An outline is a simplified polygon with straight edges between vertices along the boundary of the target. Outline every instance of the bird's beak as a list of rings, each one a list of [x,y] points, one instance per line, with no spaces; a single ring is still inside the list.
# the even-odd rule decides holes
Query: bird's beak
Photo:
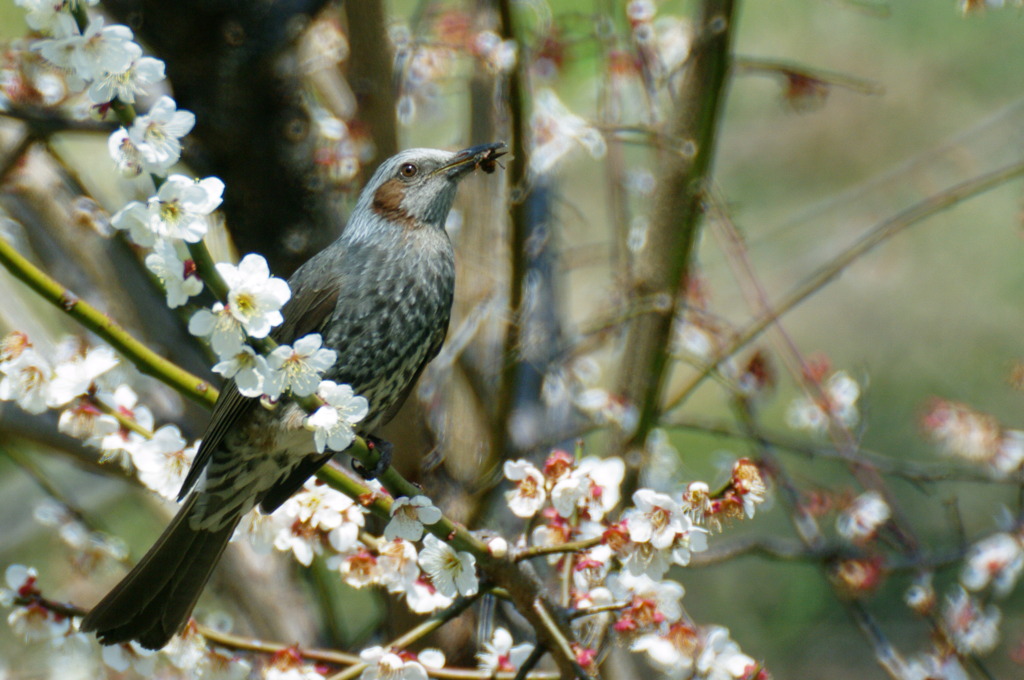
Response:
[[[494,171],[496,159],[507,153],[505,142],[498,142],[471,147],[457,152],[449,162],[439,168],[435,172],[444,173],[451,179],[456,179],[468,173],[477,168],[489,173]]]

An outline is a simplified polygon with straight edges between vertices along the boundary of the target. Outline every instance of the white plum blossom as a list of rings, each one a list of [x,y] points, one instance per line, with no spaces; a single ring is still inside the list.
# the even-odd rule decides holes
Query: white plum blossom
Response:
[[[126,26],[118,24],[105,26],[103,16],[94,16],[77,43],[71,55],[71,63],[79,76],[88,81],[92,81],[102,77],[109,73],[121,73],[127,70],[135,58],[141,54],[141,49],[133,40],[133,32]]]
[[[495,536],[488,539],[486,543],[487,550],[489,554],[499,559],[505,558],[509,552],[509,546],[507,541],[501,536]]]
[[[8,616],[7,622],[16,636],[24,642],[55,642],[72,633],[72,626],[71,619],[59,616],[39,605],[31,605],[14,608]]]
[[[133,41],[132,31],[126,26],[120,25],[104,26],[103,17],[94,17],[84,34],[78,35],[77,28],[71,35],[38,41],[32,45],[32,49],[39,52],[45,59],[66,73],[68,85],[73,91],[81,91],[87,83],[111,73],[121,73],[127,70],[135,58],[141,54],[141,49]]]
[[[261,255],[250,253],[244,257],[237,266],[229,263],[218,263],[215,267],[229,289],[226,307],[232,315],[242,326],[248,335],[255,338],[262,338],[267,336],[272,328],[280,324],[283,319],[280,309],[291,298],[291,291],[286,281],[270,275],[269,267],[265,259]]]
[[[19,564],[11,564],[5,570],[4,576],[6,587],[0,589],[0,606],[9,607],[13,605],[15,598],[24,592],[34,592],[36,588],[35,584],[39,574],[35,568]]]
[[[567,542],[569,533],[567,528],[559,526],[552,526],[548,524],[537,524],[530,534],[530,545],[538,547],[555,547],[560,546]],[[548,555],[548,561],[551,565],[557,563],[563,556],[556,552]]]
[[[146,486],[165,498],[172,500],[176,498],[198,449],[198,445],[188,446],[176,425],[165,425],[154,432],[153,437],[138,447],[134,453],[133,459],[140,481]]]
[[[275,549],[284,552],[291,552],[296,560],[301,564],[308,567],[312,562],[314,556],[323,553],[323,544],[315,529],[300,522],[295,522],[291,525],[281,528],[275,536],[273,545]]]
[[[150,247],[154,245],[159,233],[151,226],[159,220],[155,215],[151,215],[150,204],[155,204],[157,200],[154,196],[145,204],[132,200],[111,217],[111,224],[115,229],[128,230],[130,238],[133,242],[141,246]],[[134,154],[139,153],[133,146],[126,150],[126,144],[131,144],[127,137],[117,139],[117,149],[109,148],[114,141],[115,132],[108,144],[108,148],[119,168],[124,165],[125,173],[134,172]],[[181,238],[180,234],[175,234],[174,238]]]
[[[205,663],[209,648],[207,641],[194,626],[186,626],[178,635],[174,636],[168,644],[162,650],[162,655],[169,660],[172,665],[179,670],[187,671],[195,669],[197,672]],[[196,675],[203,677],[198,671]]]
[[[108,139],[108,153],[114,161],[119,174],[129,178],[139,176],[143,170],[143,161],[141,152],[131,140],[128,131],[122,127],[112,133]]]
[[[690,516],[672,497],[647,489],[640,489],[632,496],[636,507],[628,509],[623,515],[623,524],[630,540],[620,548],[619,558],[632,575],[644,575],[660,579],[668,569],[670,556],[672,562],[685,566],[689,563],[692,552],[701,552],[707,549],[706,530],[694,525]]]
[[[604,587],[612,561],[613,552],[610,546],[602,544],[595,547],[578,555],[575,564],[572,576],[574,586],[582,592],[592,591]]]
[[[146,204],[135,201],[129,203],[110,219],[115,228],[129,230],[131,239],[140,246],[153,246],[157,238],[180,239],[190,243],[199,242],[207,233],[209,226],[209,215],[221,204],[224,185],[220,178],[210,177],[200,180],[194,180],[182,175],[172,175],[163,182],[156,196],[149,198]]]
[[[756,506],[764,502],[767,492],[767,487],[763,476],[757,464],[747,458],[739,458],[733,466],[731,483],[733,494],[741,499],[744,511],[748,518],[754,518]]]
[[[316,332],[297,339],[292,346],[281,345],[274,349],[266,358],[267,365],[263,390],[270,398],[277,399],[284,391],[291,391],[295,396],[304,397],[315,393],[321,381],[321,375],[335,363],[338,354],[333,350],[322,348],[322,336]]]
[[[195,124],[195,116],[191,111],[177,109],[175,100],[167,96],[162,96],[153,105],[147,114],[138,116],[127,133],[131,142],[140,154],[143,168],[148,172],[162,176],[180,159],[182,151],[181,139],[191,131]]]
[[[476,574],[475,557],[470,553],[463,551],[456,551],[444,542],[429,533],[424,539],[424,547],[419,556],[419,563],[439,592],[449,598],[458,595],[467,596],[475,594],[479,588],[479,582]]]
[[[638,415],[636,407],[622,398],[601,387],[592,387],[573,394],[573,403],[581,411],[589,416],[595,423],[603,425],[612,424],[624,431],[631,431],[635,428]]]
[[[630,650],[636,652],[646,652],[652,664],[669,678],[676,680],[692,678],[692,668],[694,660],[689,649],[682,649],[667,636],[655,633],[648,633],[637,638],[630,646]]]
[[[572,113],[551,89],[543,88],[534,97],[534,110],[530,120],[533,133],[534,147],[530,157],[530,169],[533,173],[542,174],[549,171],[574,148],[582,147],[588,151],[593,158],[600,159],[605,155],[607,146],[601,132],[578,115]]]
[[[627,572],[616,572],[609,575],[607,587],[617,602],[639,602],[652,607],[659,615],[659,619],[671,623],[680,619],[682,615],[681,601],[686,591],[682,585],[672,580],[659,581],[644,575],[634,575]]]
[[[428,648],[420,651],[417,655],[417,660],[427,668],[435,670],[443,668],[446,664],[446,659],[444,654],[441,650],[434,648]]]
[[[485,30],[476,34],[471,45],[472,50],[487,66],[494,73],[506,73],[512,70],[516,65],[518,48],[514,40],[502,40],[500,36],[493,31]]]
[[[224,648],[207,646],[205,655],[195,670],[195,677],[213,680],[248,680],[252,675],[252,668],[250,662]]]
[[[859,384],[845,371],[836,371],[820,387],[822,403],[817,399],[806,397],[798,397],[792,401],[786,413],[787,424],[794,429],[822,433],[827,431],[831,419],[839,425],[845,427],[852,427],[860,420],[857,404],[861,392]]]
[[[419,661],[405,660],[398,654],[390,650],[378,646],[369,648],[360,652],[360,657],[367,666],[359,676],[359,680],[427,680],[428,676],[426,669]]]
[[[360,550],[346,556],[339,560],[332,556],[328,561],[328,565],[339,570],[345,583],[350,586],[357,589],[379,583],[382,577],[382,571],[377,558],[362,547]]]
[[[260,676],[261,680],[324,680],[324,676],[311,664],[305,662],[301,655],[286,653],[279,653],[272,656],[269,664],[263,666]],[[220,680],[220,676],[212,676]],[[198,675],[194,677],[207,677]]]
[[[197,295],[203,290],[203,283],[196,273],[194,263],[190,260],[183,260],[172,242],[162,239],[158,239],[152,252],[145,257],[145,265],[160,281],[165,291],[168,307],[174,308],[184,305],[190,297]]]
[[[126,471],[133,469],[135,456],[148,440],[142,434],[121,425],[113,415],[104,413],[96,418],[93,435],[87,439],[86,443],[97,447],[103,452],[99,462],[115,461]],[[143,430],[152,431],[154,423],[153,415],[148,407],[138,404],[138,396],[129,385],[121,384],[111,393],[101,393],[97,396],[103,404],[140,426]]]
[[[134,641],[128,643],[102,646],[101,657],[106,665],[119,673],[123,673],[131,669],[141,676],[146,677],[152,677],[155,672],[157,656],[157,651],[144,648]]]
[[[1016,473],[1024,462],[1024,432],[1012,429],[1005,430],[997,448],[988,462],[1001,476],[1005,477]]]
[[[480,669],[491,673],[502,672],[514,672],[518,670],[534,650],[534,645],[526,643],[513,646],[513,638],[507,629],[499,627],[494,631],[491,640],[483,643],[483,649],[477,655]]]
[[[955,652],[951,651],[943,656],[936,652],[921,654],[910,660],[902,677],[908,680],[970,680],[971,677],[962,666]]]
[[[424,525],[433,525],[443,517],[441,511],[433,505],[428,497],[420,495],[411,498],[407,497],[400,497],[395,499],[390,510],[391,519],[385,528],[383,536],[388,542],[400,537],[410,541],[418,541],[424,534]]]
[[[95,104],[104,104],[115,99],[127,104],[134,104],[138,94],[148,94],[150,86],[165,79],[165,66],[163,61],[152,57],[141,57],[141,49],[134,43],[128,43],[127,50],[134,55],[127,69],[117,72],[108,71],[96,78],[89,88],[88,95]]]
[[[14,4],[23,8],[26,12],[25,20],[28,26],[41,34],[58,38],[71,36],[78,33],[77,25],[65,2],[56,0],[14,0]]]
[[[53,373],[48,361],[30,345],[22,349],[13,357],[0,363],[0,401],[14,401],[28,413],[38,414],[47,410],[50,390],[50,381]]]
[[[748,677],[748,670],[757,665],[753,659],[742,652],[737,644],[731,639],[728,629],[721,626],[710,626],[705,633],[703,646],[696,659],[695,666],[701,677],[710,680],[731,680]]]
[[[431,583],[421,577],[414,582],[405,592],[406,602],[412,612],[419,614],[428,614],[438,610],[446,608],[452,604],[453,598],[442,593]]]
[[[289,499],[275,515],[280,517],[273,543],[275,548],[282,551],[290,551],[299,562],[307,566],[311,563],[313,556],[323,551],[325,532],[328,543],[339,553],[350,552],[358,547],[358,534],[365,521],[364,516],[365,511],[347,496],[311,479],[306,482],[302,490]]]
[[[337,528],[346,521],[350,512],[354,510],[357,515],[361,515],[363,511],[346,495],[311,478],[305,484],[302,490],[290,498],[280,511],[314,528],[329,531]]]
[[[678,536],[676,541],[672,548],[672,561],[676,564],[683,566],[689,565],[692,553],[697,552],[703,552],[707,550],[707,530],[693,525],[688,516],[685,522],[688,526],[686,530]]]
[[[656,549],[649,543],[638,543],[630,541],[616,554],[628,573],[634,576],[647,576],[653,579],[661,579],[668,570],[671,564],[668,551]]]
[[[999,640],[999,626],[1001,619],[1001,613],[997,607],[990,605],[982,609],[982,605],[959,586],[948,598],[943,613],[943,619],[947,633],[958,651],[963,654],[986,654],[995,648]]]
[[[234,379],[238,392],[244,396],[252,398],[262,396],[264,392],[264,381],[267,370],[265,357],[255,352],[249,345],[240,344],[237,351],[228,357],[224,358],[212,367],[213,371],[227,378]]]
[[[208,337],[211,347],[222,362],[229,362],[240,353],[245,342],[245,334],[241,324],[222,303],[216,302],[211,309],[199,309],[191,318],[188,325],[188,329],[190,333],[199,337]]]
[[[905,604],[913,611],[925,617],[933,612],[936,601],[936,595],[933,583],[933,573],[925,572],[916,576],[913,583],[905,590],[903,598]]]
[[[848,540],[856,542],[871,538],[877,531],[891,517],[891,510],[879,492],[872,490],[861,494],[838,516],[836,522],[837,530],[842,537]]]
[[[413,587],[420,575],[415,546],[409,541],[399,538],[383,543],[378,549],[378,564],[380,568],[380,582],[390,593],[404,593]]]
[[[47,403],[49,407],[59,407],[88,392],[95,380],[115,367],[118,363],[118,358],[110,347],[101,345],[89,348],[83,353],[78,353],[68,360],[58,363],[55,368],[53,378],[49,384]]]
[[[666,549],[674,543],[677,535],[688,529],[690,520],[683,512],[680,506],[670,496],[647,489],[640,489],[634,493],[633,498],[636,507],[628,509],[624,514],[624,520],[631,539],[638,543],[650,542],[657,549]]]
[[[350,385],[338,384],[327,379],[321,383],[317,393],[326,403],[305,419],[305,426],[313,431],[316,450],[321,453],[328,448],[335,451],[342,451],[350,445],[356,436],[352,427],[368,414],[368,403],[365,398],[354,394]]]
[[[284,512],[276,512],[268,515],[254,509],[245,514],[231,540],[238,540],[244,538],[257,553],[266,554],[273,550],[275,538],[285,525],[290,524],[292,520],[286,516]]]
[[[73,633],[72,619],[58,615],[38,604],[16,605],[6,619],[15,634],[25,642],[57,641]],[[6,588],[0,589],[0,606],[13,606],[16,597],[29,597],[39,595],[39,591],[36,585],[37,573],[35,569],[18,564],[11,564],[5,571]]]
[[[365,523],[365,512],[362,507],[354,503],[344,511],[344,520],[341,524],[330,531],[328,535],[328,541],[332,548],[340,554],[345,554],[363,547],[359,539],[359,533]]]
[[[76,24],[68,35],[58,35],[51,39],[35,41],[30,48],[34,51],[39,52],[42,57],[63,74],[68,89],[73,92],[81,92],[87,84],[88,80],[78,73],[73,63],[73,55],[83,40]]]
[[[991,583],[995,594],[1000,597],[1008,595],[1018,580],[1024,567],[1024,550],[1018,537],[1005,533],[998,533],[980,540],[972,546],[966,558],[966,562],[960,578],[961,583],[972,592],[982,590]]]
[[[516,516],[523,518],[530,518],[540,511],[546,500],[545,479],[542,473],[530,462],[522,459],[514,461],[510,460],[503,463],[504,476],[515,484],[515,488],[505,494],[509,507]]]
[[[598,522],[620,502],[620,486],[624,476],[625,466],[621,458],[614,457],[605,459],[589,456],[582,459],[569,475],[560,478],[551,491],[552,504],[561,516],[568,518],[578,509],[584,517]]]

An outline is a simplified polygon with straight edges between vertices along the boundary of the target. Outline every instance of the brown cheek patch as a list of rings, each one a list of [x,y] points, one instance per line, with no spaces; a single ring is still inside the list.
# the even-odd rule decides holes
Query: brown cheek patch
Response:
[[[408,230],[417,227],[417,221],[401,206],[407,186],[397,179],[391,179],[380,186],[375,192],[371,210],[381,217],[397,223]]]

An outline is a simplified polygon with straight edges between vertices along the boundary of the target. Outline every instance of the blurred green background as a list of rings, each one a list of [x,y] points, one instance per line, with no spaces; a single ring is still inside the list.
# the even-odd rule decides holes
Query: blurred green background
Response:
[[[761,282],[775,300],[871,226],[933,192],[1024,157],[1024,14],[1014,7],[962,15],[955,0],[915,0],[871,5],[819,0],[742,2],[736,50],[740,56],[778,60],[856,77],[879,85],[881,95],[836,88],[821,108],[797,113],[781,99],[778,79],[742,74],[731,83],[716,163],[716,181],[748,243]],[[931,395],[967,402],[1012,427],[1024,427],[1024,396],[1007,382],[1012,363],[1024,357],[1024,275],[1019,181],[971,200],[890,240],[785,318],[783,323],[804,355],[820,352],[861,380],[864,446],[897,458],[936,460],[935,449],[920,436],[921,407]],[[698,622],[726,624],[746,653],[765,661],[777,678],[883,678],[866,644],[814,566],[748,557],[710,568],[677,572],[688,593],[683,603]],[[1001,506],[1019,512],[1019,488],[1006,485],[951,483],[918,487],[897,480],[893,486],[932,550],[955,548],[960,540],[951,517],[955,506],[968,537],[993,529]],[[603,186],[601,164],[581,155],[560,169],[560,194],[571,208],[560,212],[566,244],[606,242],[608,232],[606,207],[593,188]],[[12,529],[0,544],[0,566],[15,561],[42,565],[56,542],[24,519],[38,493],[15,468],[0,462],[0,520]],[[925,648],[928,631],[899,601],[909,579],[894,576],[868,604],[903,653]],[[715,241],[705,236],[699,257],[715,311],[741,325],[749,316]],[[715,479],[723,451],[734,456],[749,453],[741,443],[673,432],[686,477]],[[1024,641],[1024,597],[1018,591],[1003,602],[1003,643],[985,663],[997,678],[1024,676],[1009,654]],[[595,115],[592,50],[579,50],[573,74],[554,84],[565,101],[583,116]],[[786,457],[792,475],[804,487],[856,490],[839,465]],[[725,538],[747,533],[791,535],[787,519],[776,502],[775,507],[727,531]],[[710,383],[686,406],[685,415],[726,416],[722,391]],[[764,412],[765,423],[782,428],[786,406],[797,391],[786,378]],[[572,316],[582,318],[603,304],[591,286],[572,289]],[[0,38],[22,34],[21,11],[0,0]],[[105,495],[92,477],[81,480],[85,505]],[[17,658],[16,646],[6,628],[0,628],[0,657]],[[438,131],[421,126],[402,140],[411,145],[436,138]],[[589,2],[553,3],[555,14],[593,11]],[[689,14],[688,2],[661,2],[658,14]],[[629,149],[628,158],[639,165],[649,161],[643,149]],[[155,521],[146,527],[130,526],[133,535],[154,535]],[[956,573],[940,574],[940,595]],[[579,281],[599,276],[582,272]]]

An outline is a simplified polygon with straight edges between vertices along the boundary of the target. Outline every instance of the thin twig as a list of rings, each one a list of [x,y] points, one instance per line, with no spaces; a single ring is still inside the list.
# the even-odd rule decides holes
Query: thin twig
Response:
[[[472,596],[460,598],[446,608],[436,613],[428,619],[382,647],[387,649],[404,650],[443,625],[456,618],[478,600],[487,590],[482,590]],[[369,665],[360,659],[350,668],[328,677],[328,680],[355,680]]]
[[[881,95],[885,93],[885,88],[875,82],[846,74],[808,67],[790,62],[777,60],[739,56],[734,59],[733,70],[738,73],[760,74],[804,79],[819,82],[829,86],[835,86],[868,95]]]
[[[772,311],[755,319],[737,335],[736,339],[720,352],[670,400],[665,410],[670,411],[683,404],[720,365],[758,337],[779,318],[783,316],[840,275],[851,264],[883,242],[907,228],[923,220],[1018,177],[1024,175],[1024,161],[1020,161],[958,184],[942,192],[932,195],[879,224],[864,235],[859,241],[824,265],[797,286],[785,297],[772,307]]]
[[[931,464],[921,463],[888,457],[876,452],[861,448],[854,454],[835,447],[802,440],[769,430],[762,430],[757,433],[758,440],[779,449],[813,458],[836,459],[870,464],[881,472],[915,482],[957,481],[999,484],[1019,484],[1019,480],[1011,478],[1000,478],[982,470],[939,463]],[[666,429],[683,429],[715,436],[732,438],[749,441],[749,435],[727,422],[685,417],[674,417],[671,421],[661,424]]]
[[[602,539],[598,536],[593,538],[578,541],[568,542],[556,545],[548,545],[536,546],[522,550],[516,554],[514,558],[517,562],[551,554],[572,553],[588,549],[600,544]]]

